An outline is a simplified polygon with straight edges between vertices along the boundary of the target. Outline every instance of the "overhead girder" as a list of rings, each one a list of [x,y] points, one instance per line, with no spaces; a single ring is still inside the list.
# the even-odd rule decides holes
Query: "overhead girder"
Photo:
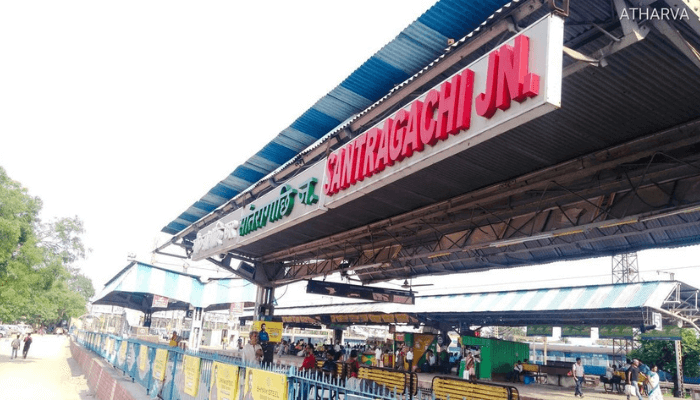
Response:
[[[284,262],[285,274],[280,282],[328,274],[342,270],[344,274],[353,271],[364,282],[409,277],[429,272],[421,268],[430,265],[430,273],[437,273],[440,264],[444,272],[455,271],[449,266],[451,262],[468,259],[479,262],[479,268],[487,269],[506,265],[488,260],[496,253],[514,255],[537,248],[547,250],[573,245],[563,238],[575,239],[581,248],[614,234],[622,238],[645,232],[650,234],[667,228],[654,226],[642,220],[700,204],[700,155],[693,150],[700,142],[700,120],[592,154],[411,212],[266,256],[262,262]],[[515,264],[534,263],[533,259],[513,260]],[[698,221],[692,220],[687,223],[693,225]]]

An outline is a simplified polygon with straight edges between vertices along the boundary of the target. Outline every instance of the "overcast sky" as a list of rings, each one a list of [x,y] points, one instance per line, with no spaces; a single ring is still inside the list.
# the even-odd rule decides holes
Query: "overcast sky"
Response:
[[[301,0],[254,2],[213,1],[201,2],[165,1],[25,1],[0,3],[0,164],[8,174],[44,201],[43,219],[77,215],[86,223],[85,243],[94,250],[82,267],[98,289],[127,263],[127,253],[136,253],[140,261],[151,262],[151,249],[169,237],[158,232],[274,137],[431,6],[435,0],[397,0],[338,2]],[[447,284],[425,288],[426,294],[442,290],[503,289],[488,282],[516,282],[534,287],[610,282],[610,258],[582,262],[448,278]],[[679,268],[677,277],[700,287],[700,268],[686,268],[697,264],[698,249],[640,253],[640,267],[651,272],[642,276],[646,279],[665,278],[652,271],[662,268]],[[178,268],[182,261],[159,257],[156,261]]]

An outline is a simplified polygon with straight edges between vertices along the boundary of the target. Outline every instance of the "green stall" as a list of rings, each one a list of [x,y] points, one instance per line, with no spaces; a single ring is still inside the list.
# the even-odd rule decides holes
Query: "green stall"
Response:
[[[481,362],[476,364],[476,375],[478,379],[492,379],[492,373],[507,373],[513,368],[513,364],[519,360],[523,362],[528,362],[529,356],[529,345],[526,343],[508,341],[491,338],[483,338],[467,336],[461,336],[462,345],[470,347],[478,347],[481,352],[480,356]],[[462,371],[460,367],[460,376],[462,376]]]

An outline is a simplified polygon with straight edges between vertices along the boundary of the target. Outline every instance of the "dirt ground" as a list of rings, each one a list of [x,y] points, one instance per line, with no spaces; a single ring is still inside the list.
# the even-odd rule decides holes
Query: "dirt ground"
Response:
[[[32,334],[33,341],[26,359],[22,359],[20,347],[19,358],[10,360],[11,350],[10,339],[6,338],[0,339],[0,400],[42,400],[46,399],[67,400],[92,400],[96,398],[87,385],[87,381],[76,361],[71,358],[68,336],[62,335],[36,335]]]

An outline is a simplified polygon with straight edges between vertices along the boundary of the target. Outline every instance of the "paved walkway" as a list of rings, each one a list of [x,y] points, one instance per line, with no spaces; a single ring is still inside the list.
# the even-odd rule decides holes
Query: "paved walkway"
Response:
[[[32,400],[45,399],[68,400],[95,400],[94,396],[88,387],[87,382],[76,361],[71,358],[69,347],[69,337],[62,335],[32,335],[33,341],[26,359],[20,358],[10,360],[11,350],[11,342],[8,338],[0,339],[0,400]]]

